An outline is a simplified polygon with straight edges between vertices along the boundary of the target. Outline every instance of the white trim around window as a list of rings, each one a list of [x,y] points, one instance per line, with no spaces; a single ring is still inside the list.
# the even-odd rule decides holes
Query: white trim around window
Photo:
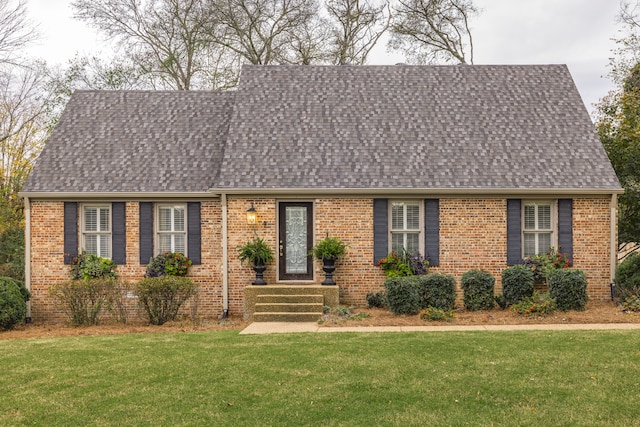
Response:
[[[155,211],[155,241],[156,255],[166,252],[178,252],[188,256],[187,251],[187,204],[157,204]]]
[[[523,258],[545,253],[552,247],[557,247],[557,235],[556,231],[557,217],[556,201],[543,200],[530,201],[523,201],[522,217],[523,233]]]
[[[424,255],[424,219],[423,200],[389,200],[389,252],[403,253],[404,250],[411,254],[419,253]]]
[[[111,244],[112,240],[112,213],[110,204],[83,204],[81,207],[80,223],[81,237],[81,250],[89,254],[96,255],[103,258],[112,258],[112,252]]]

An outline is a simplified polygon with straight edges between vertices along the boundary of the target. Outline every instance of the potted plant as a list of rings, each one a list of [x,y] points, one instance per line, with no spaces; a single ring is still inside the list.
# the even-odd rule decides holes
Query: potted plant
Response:
[[[266,268],[266,264],[274,259],[274,253],[273,251],[262,238],[257,237],[252,240],[247,241],[244,245],[238,247],[239,257],[242,263],[246,262],[251,264],[256,274],[256,278],[252,285],[267,285],[263,278],[263,274]]]
[[[325,273],[325,279],[322,283],[322,285],[336,285],[336,283],[333,279],[333,273],[335,270],[335,261],[346,253],[346,249],[348,245],[343,242],[337,237],[329,237],[327,234],[327,237],[319,241],[311,250],[311,255],[316,259],[323,261],[323,270]]]

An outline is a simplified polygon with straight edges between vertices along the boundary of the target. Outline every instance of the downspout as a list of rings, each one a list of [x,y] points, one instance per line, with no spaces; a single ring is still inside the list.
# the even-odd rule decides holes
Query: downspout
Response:
[[[611,194],[610,211],[610,245],[611,249],[610,252],[610,280],[611,296],[612,300],[616,300],[616,292],[614,280],[617,263],[618,249],[617,238],[617,194]]]
[[[228,275],[228,227],[227,220],[228,216],[227,211],[227,197],[224,192],[221,196],[221,202],[222,216],[221,220],[222,224],[222,284],[223,288],[222,292],[223,296],[223,310],[222,319],[229,317],[229,298]]]
[[[28,197],[24,197],[25,230],[25,278],[25,286],[28,291],[31,292],[31,265],[30,261],[31,251],[31,222],[30,205],[30,201]],[[26,323],[31,323],[31,301],[27,301],[27,306]]]

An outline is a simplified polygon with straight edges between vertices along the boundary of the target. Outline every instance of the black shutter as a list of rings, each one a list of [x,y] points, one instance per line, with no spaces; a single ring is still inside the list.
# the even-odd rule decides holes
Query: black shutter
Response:
[[[429,262],[430,266],[439,266],[439,199],[424,199],[425,219],[425,257]]]
[[[139,235],[140,257],[140,265],[147,265],[153,256],[154,227],[153,224],[153,203],[149,202],[139,202]]]
[[[558,199],[558,250],[569,255],[571,259],[573,258],[572,231],[572,199]]]
[[[126,204],[123,202],[114,202],[112,205],[112,260],[118,265],[126,265]]]
[[[195,264],[201,264],[201,204],[198,202],[187,203],[187,254],[190,260]]]
[[[373,220],[374,242],[373,241],[374,249],[374,264],[377,264],[378,261],[388,255],[388,199],[373,199]]]
[[[78,256],[78,203],[74,202],[64,202],[64,264],[70,264],[72,258]]]
[[[507,199],[507,265],[511,266],[518,264],[522,261],[522,234],[521,203],[521,199]]]

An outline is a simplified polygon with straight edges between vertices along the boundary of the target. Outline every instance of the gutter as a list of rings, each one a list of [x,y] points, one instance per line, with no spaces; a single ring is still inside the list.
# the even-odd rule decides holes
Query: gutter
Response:
[[[527,196],[584,196],[588,195],[609,196],[624,193],[622,188],[591,189],[573,188],[524,188],[520,189],[508,188],[257,188],[230,188],[226,189],[210,188],[210,194],[224,192],[235,195],[252,195],[289,197],[315,195],[327,195],[345,197],[351,197],[355,195],[370,196],[380,195],[407,196],[413,195],[468,196],[486,197],[487,195],[520,197]]]
[[[219,194],[212,193],[211,191],[200,191],[196,192],[20,192],[17,194],[21,197],[35,199],[62,200],[87,200],[106,199],[111,201],[124,200],[171,199],[177,199],[182,200],[189,199],[194,200],[211,199],[218,198]]]
[[[221,194],[222,236],[222,278],[223,310],[222,319],[227,318],[229,314],[229,297],[228,274],[228,227],[227,198],[225,193]]]
[[[28,197],[24,197],[25,230],[25,286],[28,291],[31,292],[31,265],[30,261],[31,251],[31,222],[30,201]],[[27,303],[26,323],[31,323],[31,298]]]

